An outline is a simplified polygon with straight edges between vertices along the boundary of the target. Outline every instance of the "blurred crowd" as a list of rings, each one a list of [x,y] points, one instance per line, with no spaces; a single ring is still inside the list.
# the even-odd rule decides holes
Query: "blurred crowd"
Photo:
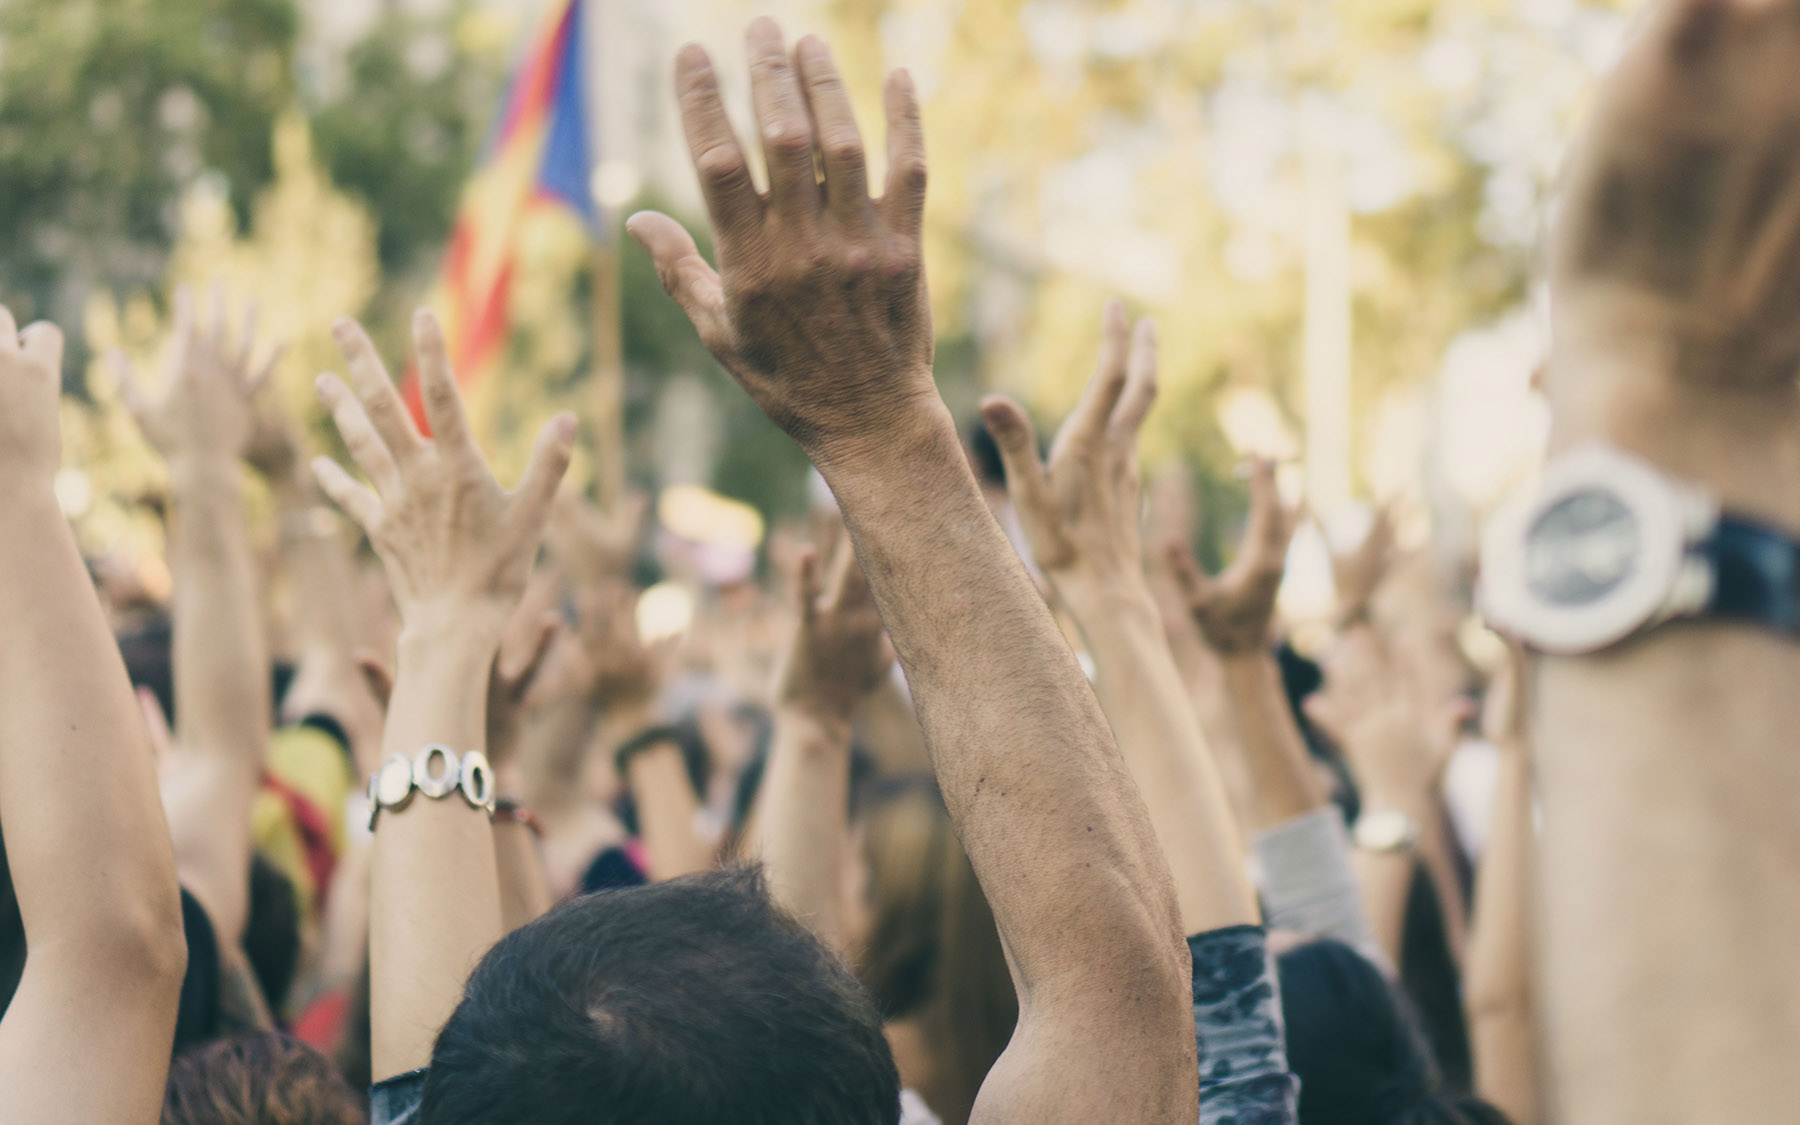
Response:
[[[1211,573],[1192,554],[1193,498],[1177,479],[1140,480],[1139,431],[1157,405],[1158,329],[1116,302],[1095,311],[1093,378],[1052,437],[1004,396],[957,420],[937,394],[921,232],[927,147],[910,77],[887,77],[882,130],[856,121],[830,48],[757,20],[746,37],[757,134],[734,132],[710,58],[684,48],[674,85],[718,254],[710,263],[673,218],[644,212],[627,225],[718,362],[817,467],[814,511],[764,532],[759,514],[696,488],[592,496],[562,480],[581,435],[568,414],[546,424],[520,481],[503,488],[475,440],[437,320],[419,312],[409,356],[383,356],[355,321],[331,326],[344,363],[316,385],[350,460],[317,457],[263,387],[279,358],[242,294],[178,291],[162,373],[114,364],[119,396],[167,467],[167,591],[82,557],[57,502],[62,334],[0,316],[0,991],[0,1115],[9,1121],[193,1125],[1071,1121],[1442,1125],[1784,1121],[1800,982],[1779,966],[1800,911],[1791,814],[1800,602],[1799,222],[1799,15],[1792,0],[1666,0],[1649,18],[1601,95],[1567,176],[1547,256],[1553,343],[1539,383],[1556,420],[1543,482],[1491,528],[1480,581],[1405,543],[1389,506],[1331,555],[1335,608],[1301,636],[1278,610],[1293,535],[1314,516],[1280,492],[1272,459],[1244,465],[1249,510],[1227,564]]]

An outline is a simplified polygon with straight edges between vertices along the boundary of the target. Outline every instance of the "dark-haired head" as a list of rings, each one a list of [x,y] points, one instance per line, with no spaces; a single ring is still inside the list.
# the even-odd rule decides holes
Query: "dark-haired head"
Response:
[[[160,1121],[162,1125],[363,1125],[369,1120],[364,1105],[327,1056],[288,1035],[264,1031],[205,1044],[178,1057],[171,1066]]]
[[[1301,1079],[1300,1122],[1304,1125],[1506,1125],[1505,1117],[1484,1101],[1443,1091],[1438,1069],[1405,1000],[1373,964],[1351,947],[1336,941],[1318,940],[1296,947],[1277,958],[1290,1068]]]
[[[545,1125],[654,1121],[689,1123],[894,1125],[899,1115],[899,1081],[874,1004],[839,958],[771,903],[758,870],[713,871],[656,885],[604,892],[571,901],[502,940],[474,970],[463,1000],[438,1037],[421,1107],[421,1125],[470,1125],[503,1120]]]

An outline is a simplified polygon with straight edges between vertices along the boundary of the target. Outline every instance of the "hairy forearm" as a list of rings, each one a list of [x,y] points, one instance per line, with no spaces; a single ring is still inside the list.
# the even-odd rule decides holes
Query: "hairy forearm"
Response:
[[[1788,1052],[1769,1046],[1800,1040],[1800,980],[1768,968],[1786,963],[1800,918],[1800,893],[1792,878],[1793,857],[1800,854],[1800,819],[1793,815],[1792,794],[1800,790],[1800,762],[1793,732],[1800,727],[1800,645],[1738,626],[1682,624],[1602,654],[1576,659],[1542,658],[1536,686],[1534,745],[1544,820],[1538,868],[1545,944],[1537,995],[1549,1043],[1558,1118],[1575,1121],[1775,1120],[1788,1113],[1792,1081]]]
[[[822,716],[784,703],[775,712],[772,744],[762,786],[758,822],[761,856],[774,900],[835,950],[845,951],[844,893],[848,843],[848,790],[850,759],[850,727],[846,716]]]
[[[1022,1008],[1058,991],[1112,995],[1113,1014],[1133,1008],[1137,1026],[1128,1034],[1156,1053],[1182,1050],[1169,1033],[1189,1020],[1187,952],[1168,868],[1095,698],[1032,582],[980,497],[947,414],[938,407],[931,421],[888,436],[888,450],[862,466],[828,462],[821,466],[842,507],[848,528],[913,691],[941,791],[1013,960]]]
[[[1273,654],[1265,649],[1227,654],[1222,661],[1229,700],[1245,753],[1252,785],[1252,828],[1264,828],[1301,816],[1329,804],[1329,796],[1317,775],[1299,729],[1291,711]]]
[[[1103,709],[1148,810],[1150,820],[1172,873],[1184,929],[1191,934],[1231,925],[1255,924],[1259,917],[1228,799],[1195,715],[1187,699],[1149,590],[1136,575],[1121,575],[1109,582],[1058,581],[1058,590],[1077,621],[1097,668],[1096,689]]]
[[[1478,875],[1464,991],[1478,1092],[1505,1111],[1513,1122],[1531,1122],[1537,1120],[1537,1074],[1531,998],[1529,895],[1533,825],[1529,773],[1522,752],[1510,752],[1503,761],[1495,795],[1492,825]]]
[[[503,932],[493,830],[486,815],[454,794],[438,801],[416,795],[404,809],[380,813],[373,846],[371,932],[373,1074],[378,1080],[428,1065],[435,1036],[460,1000],[468,973]],[[438,628],[403,631],[399,644],[396,681],[389,707],[383,754],[413,757],[425,744],[440,743],[459,755],[480,747],[485,737],[486,688],[499,633],[461,629],[453,623]]]

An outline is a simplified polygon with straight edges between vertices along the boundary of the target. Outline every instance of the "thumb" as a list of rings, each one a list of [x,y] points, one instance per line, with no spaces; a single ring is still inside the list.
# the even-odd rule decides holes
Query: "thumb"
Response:
[[[1162,550],[1169,571],[1190,610],[1197,610],[1207,605],[1212,599],[1214,591],[1214,580],[1203,571],[1189,547],[1178,541],[1169,541]]]
[[[1046,488],[1034,427],[1025,412],[1008,397],[994,395],[983,399],[980,405],[981,416],[999,451],[1007,480],[1007,490],[1016,507],[1029,510],[1033,515],[1044,508]]]
[[[572,456],[576,420],[572,414],[563,412],[550,420],[539,433],[524,475],[513,494],[520,515],[536,534],[540,534],[552,502]]]
[[[27,326],[20,335],[22,350],[26,356],[45,366],[51,372],[60,374],[64,341],[63,332],[55,325],[45,321],[39,321]]]
[[[723,345],[727,328],[722,285],[719,275],[701,255],[691,235],[679,222],[659,212],[645,211],[632,215],[626,224],[626,230],[650,255],[662,285],[688,316],[705,344],[712,350]]]

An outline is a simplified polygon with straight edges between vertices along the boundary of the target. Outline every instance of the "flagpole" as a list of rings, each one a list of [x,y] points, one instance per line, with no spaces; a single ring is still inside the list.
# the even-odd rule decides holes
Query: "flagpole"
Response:
[[[625,493],[626,463],[623,409],[623,374],[618,241],[609,235],[596,241],[593,259],[593,415],[592,434],[596,498],[603,511],[615,512]]]

